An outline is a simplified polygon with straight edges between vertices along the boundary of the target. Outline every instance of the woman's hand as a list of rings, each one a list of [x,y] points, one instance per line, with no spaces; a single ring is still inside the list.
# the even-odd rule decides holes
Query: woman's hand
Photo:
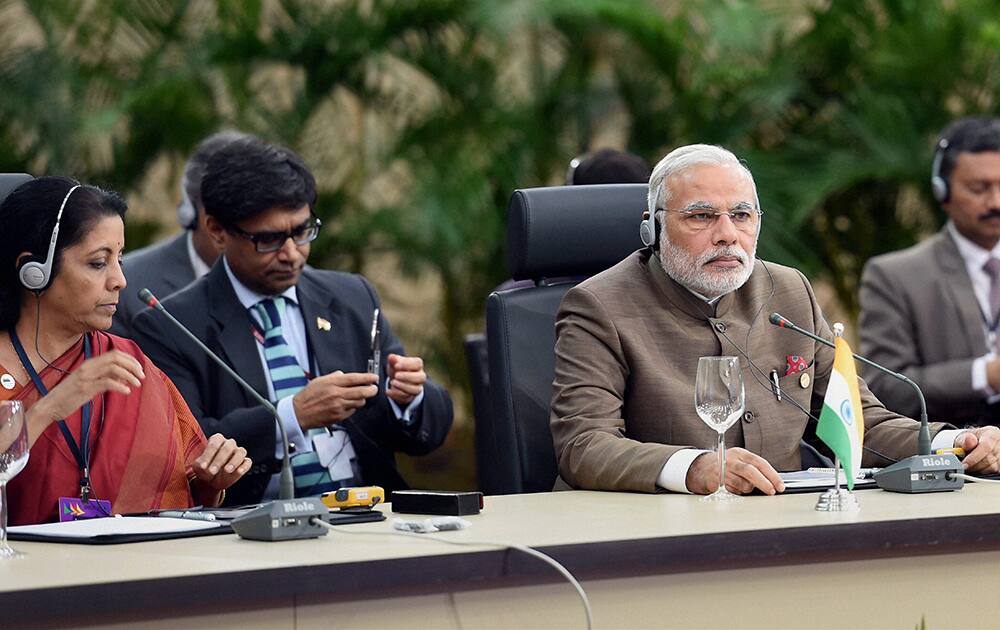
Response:
[[[30,445],[53,422],[68,416],[97,395],[109,391],[114,391],[127,395],[131,393],[132,388],[141,386],[141,381],[145,376],[141,364],[132,356],[116,349],[85,361],[29,409],[27,415]]]
[[[233,439],[227,439],[217,433],[210,437],[204,450],[192,465],[196,480],[191,484],[195,500],[203,505],[216,507],[221,501],[221,491],[229,487],[250,470],[253,461],[246,456],[247,452],[245,448],[239,447]]]

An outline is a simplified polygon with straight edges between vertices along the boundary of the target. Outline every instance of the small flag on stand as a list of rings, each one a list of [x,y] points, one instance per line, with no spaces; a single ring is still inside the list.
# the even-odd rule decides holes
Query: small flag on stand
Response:
[[[850,347],[840,334],[841,330],[837,330],[835,340],[835,359],[817,428],[817,435],[836,455],[847,477],[848,489],[853,490],[854,480],[860,474],[864,428],[864,423],[854,359]]]

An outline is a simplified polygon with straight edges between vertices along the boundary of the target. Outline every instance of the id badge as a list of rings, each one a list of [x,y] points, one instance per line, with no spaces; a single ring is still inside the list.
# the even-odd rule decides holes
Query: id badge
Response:
[[[356,457],[353,447],[348,440],[347,432],[342,430],[336,430],[329,434],[320,434],[313,437],[313,444],[319,460],[320,464],[328,469],[331,479],[335,481],[352,477],[354,473],[351,464],[351,460]]]
[[[60,522],[106,517],[112,516],[111,506],[111,502],[106,500],[91,499],[84,503],[79,497],[60,497],[58,500],[58,510]]]

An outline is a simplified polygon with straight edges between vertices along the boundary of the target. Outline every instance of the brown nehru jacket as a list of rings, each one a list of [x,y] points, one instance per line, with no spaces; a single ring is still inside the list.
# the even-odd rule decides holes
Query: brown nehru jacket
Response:
[[[668,277],[656,257],[641,249],[610,269],[587,280],[566,293],[557,317],[555,374],[551,424],[560,477],[576,488],[657,492],[656,479],[669,457],[682,447],[714,448],[718,435],[700,420],[694,409],[694,383],[699,356],[740,355],[746,394],[745,416],[725,434],[727,446],[741,446],[765,458],[780,472],[800,469],[799,442],[807,428],[808,418],[788,402],[779,402],[767,382],[767,374],[777,369],[783,397],[791,397],[818,418],[833,362],[833,349],[768,323],[768,315],[775,310],[807,330],[827,339],[834,338],[807,280],[798,270],[758,260],[747,284],[717,301],[714,309]],[[865,446],[895,459],[916,453],[917,422],[888,411],[859,381],[866,428]],[[803,356],[810,366],[805,372],[785,376],[788,355]],[[733,343],[745,350],[766,375],[754,375]],[[886,466],[889,462],[866,450],[862,465]],[[944,426],[935,425],[932,434]]]

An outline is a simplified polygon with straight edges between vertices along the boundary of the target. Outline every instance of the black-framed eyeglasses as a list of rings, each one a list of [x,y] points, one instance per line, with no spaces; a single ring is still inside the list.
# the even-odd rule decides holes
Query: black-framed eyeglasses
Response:
[[[230,232],[252,242],[259,253],[267,253],[277,251],[282,247],[287,239],[291,238],[296,245],[305,245],[315,240],[318,236],[322,223],[318,217],[313,216],[305,222],[289,231],[248,232],[235,226],[229,226],[225,228]]]

